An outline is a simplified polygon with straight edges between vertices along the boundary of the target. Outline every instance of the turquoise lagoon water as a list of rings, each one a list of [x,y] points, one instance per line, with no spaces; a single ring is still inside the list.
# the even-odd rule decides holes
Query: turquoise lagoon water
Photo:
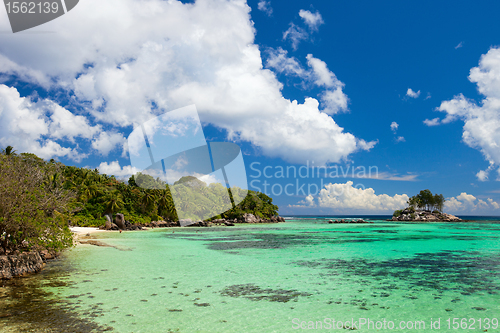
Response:
[[[297,332],[307,328],[330,331],[346,331],[352,320],[359,332],[420,332],[439,331],[500,332],[500,223],[493,221],[458,223],[397,223],[378,220],[371,224],[328,224],[326,218],[287,220],[286,224],[242,225],[234,227],[160,229],[142,232],[106,233],[94,234],[98,240],[116,247],[79,246],[68,252],[58,264],[66,267],[64,274],[51,276],[51,283],[44,284],[42,289],[63,305],[66,311],[99,327],[86,326],[80,331],[149,332]],[[453,330],[453,318],[458,318],[459,328]]]

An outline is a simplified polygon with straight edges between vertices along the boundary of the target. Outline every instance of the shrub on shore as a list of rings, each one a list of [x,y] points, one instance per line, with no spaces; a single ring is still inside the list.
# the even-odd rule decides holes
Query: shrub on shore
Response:
[[[18,250],[22,251],[36,250],[40,251],[45,249],[55,251],[72,245],[72,236],[67,223],[68,218],[77,203],[75,193],[63,187],[64,178],[60,176],[64,165],[58,163],[45,161],[32,154],[16,154],[11,150],[6,149],[0,156],[0,234],[1,252],[5,254],[14,252]]]

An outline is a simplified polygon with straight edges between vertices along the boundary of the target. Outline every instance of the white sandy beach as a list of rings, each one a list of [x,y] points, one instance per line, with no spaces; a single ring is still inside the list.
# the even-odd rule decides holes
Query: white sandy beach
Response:
[[[104,230],[100,230],[99,228],[91,227],[70,227],[70,230],[74,233],[78,235],[92,233],[100,232],[104,232]]]

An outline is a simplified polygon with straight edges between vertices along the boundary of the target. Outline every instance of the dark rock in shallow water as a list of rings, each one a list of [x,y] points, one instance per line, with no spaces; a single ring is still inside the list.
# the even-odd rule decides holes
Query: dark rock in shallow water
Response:
[[[56,258],[58,255],[57,253],[53,251],[43,250],[44,251],[40,251],[39,253],[43,261],[44,261]]]
[[[478,311],[483,311],[488,310],[486,308],[478,307],[472,307],[472,309],[474,309]]]
[[[241,217],[237,219],[217,219],[210,221],[194,221],[191,219],[182,219],[178,221],[152,221],[151,223],[143,224],[137,224],[124,220],[123,214],[117,214],[116,219],[117,224],[113,223],[109,220],[109,216],[107,216],[108,220],[105,225],[100,227],[101,230],[143,230],[144,227],[154,228],[177,227],[210,227],[214,225],[233,226],[237,223],[272,223],[285,222],[285,218],[278,216],[273,216],[267,219],[258,217],[252,214],[245,214]]]
[[[340,220],[330,220],[327,222],[331,224],[346,223],[374,223],[372,222],[362,220],[364,219],[352,220],[348,220],[342,219]]]
[[[183,227],[191,225],[195,222],[192,221],[192,219],[181,219],[180,221],[179,219],[180,226]]]
[[[186,227],[207,227],[211,225],[211,222],[205,221],[197,221],[197,222],[189,224],[190,225],[186,225]]]
[[[193,304],[199,307],[206,307],[211,305],[208,303],[195,303]]]
[[[38,252],[28,252],[15,255],[6,255],[0,256],[0,279],[10,279],[14,277],[21,276],[26,274],[35,273],[41,270],[45,265],[44,261]]]
[[[272,216],[269,218],[261,218],[254,215],[253,214],[245,213],[242,217],[238,218],[238,222],[241,223],[272,223],[285,222],[285,218],[278,216]]]
[[[269,288],[263,289],[253,284],[246,284],[242,285],[235,285],[227,287],[221,291],[221,296],[240,297],[244,297],[253,301],[266,300],[272,302],[281,302],[285,303],[289,301],[297,301],[299,296],[311,296],[312,294],[305,292],[300,292],[296,290],[288,290],[278,289],[274,290]]]

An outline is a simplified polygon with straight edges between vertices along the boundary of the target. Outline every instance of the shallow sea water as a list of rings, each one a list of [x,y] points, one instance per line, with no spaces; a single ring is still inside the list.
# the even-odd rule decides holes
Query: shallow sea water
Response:
[[[353,319],[359,332],[458,332],[500,332],[500,223],[494,221],[458,223],[399,223],[376,221],[372,224],[328,224],[325,219],[301,219],[275,224],[212,228],[186,228],[160,229],[142,232],[106,233],[96,234],[96,238],[115,247],[78,246],[52,264],[41,274],[20,280],[23,287],[7,285],[0,289],[0,332],[95,332],[108,330],[118,332],[296,332],[306,328],[316,328],[320,331],[345,331]],[[458,318],[459,329],[453,329],[453,318]]]

